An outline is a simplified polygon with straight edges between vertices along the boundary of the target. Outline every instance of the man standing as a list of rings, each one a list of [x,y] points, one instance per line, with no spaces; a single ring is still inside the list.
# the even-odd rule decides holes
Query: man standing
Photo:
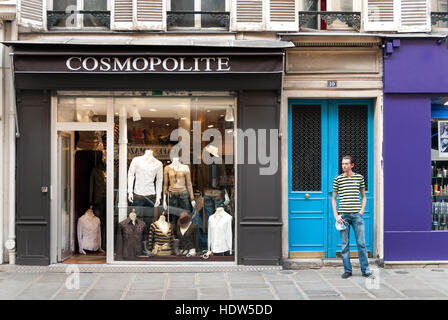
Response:
[[[370,277],[372,274],[369,269],[367,252],[365,242],[365,229],[363,216],[367,200],[365,193],[365,182],[363,176],[353,172],[354,162],[352,156],[344,156],[342,160],[342,165],[343,173],[335,178],[333,188],[332,206],[335,219],[338,223],[345,223],[346,229],[340,231],[342,252],[342,258],[344,267],[344,271],[342,278],[346,279],[352,275],[352,268],[350,260],[349,240],[350,232],[350,224],[354,231],[358,249],[358,254],[363,277]],[[339,205],[339,210],[337,210],[337,196],[338,192],[340,200]],[[362,196],[362,204],[360,203],[359,196],[360,192]]]

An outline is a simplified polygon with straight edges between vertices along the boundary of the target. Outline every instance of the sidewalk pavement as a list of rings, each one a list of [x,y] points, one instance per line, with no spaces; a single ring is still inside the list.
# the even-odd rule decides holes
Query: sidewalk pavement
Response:
[[[9,300],[105,300],[249,300],[330,300],[387,299],[448,299],[448,268],[418,268],[384,269],[370,266],[376,276],[373,280],[362,277],[359,269],[353,269],[353,276],[347,279],[341,279],[343,268],[323,268],[319,269],[248,272],[173,273],[76,273],[70,274],[49,272],[33,273],[0,271],[0,299]],[[76,285],[79,278],[79,287]]]

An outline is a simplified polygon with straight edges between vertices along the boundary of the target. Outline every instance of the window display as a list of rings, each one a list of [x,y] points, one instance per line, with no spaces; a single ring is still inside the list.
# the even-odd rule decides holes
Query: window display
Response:
[[[439,98],[434,98],[432,107],[431,134],[431,176],[432,184],[431,188],[432,202],[432,230],[448,230],[447,222],[448,212],[448,195],[447,191],[448,187],[448,154],[446,146],[446,142],[448,142],[448,114],[445,109],[447,108],[443,103],[447,101],[447,99]]]
[[[75,156],[73,167],[74,179],[73,183],[74,193],[73,199],[67,197],[74,207],[75,232],[79,236],[73,239],[76,251],[82,253],[75,258],[87,255],[90,262],[102,253],[102,260],[107,250],[113,250],[113,254],[108,253],[108,259],[122,261],[234,261],[235,213],[235,159],[234,155],[235,97],[227,93],[221,94],[215,92],[212,96],[195,96],[191,93],[164,93],[160,96],[138,92],[118,92],[111,94],[75,96],[71,92],[57,97],[57,121],[65,128],[81,128],[71,132],[74,141],[72,149]],[[113,247],[106,247],[108,233],[112,233]],[[108,151],[113,157],[113,162],[106,162]],[[113,219],[113,229],[107,223],[108,218]],[[112,206],[114,212],[107,212],[108,204]],[[79,122],[97,123],[93,126]],[[113,146],[106,146],[108,141],[113,142]]]
[[[114,176],[117,199],[115,203],[116,225],[120,226],[125,218],[125,212],[132,209],[148,228],[144,233],[140,250],[136,250],[135,257],[125,256],[116,249],[115,260],[160,261],[204,261],[204,254],[210,250],[207,260],[233,261],[235,199],[234,180],[234,150],[233,135],[235,123],[234,102],[236,98],[229,96],[202,97],[180,96],[114,97],[115,131],[115,163]],[[123,232],[119,226],[116,233]]]

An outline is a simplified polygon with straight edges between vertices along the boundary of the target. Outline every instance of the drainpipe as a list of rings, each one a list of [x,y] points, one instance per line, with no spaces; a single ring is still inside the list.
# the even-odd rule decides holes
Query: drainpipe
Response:
[[[10,95],[8,110],[8,131],[9,159],[8,178],[9,220],[8,240],[6,241],[5,246],[9,254],[9,265],[15,265],[16,259],[16,248],[15,221],[16,207],[15,203],[16,197],[16,168],[16,139],[19,135],[17,123],[16,100],[14,81],[13,56],[10,52],[11,65],[10,66],[10,75],[9,79],[10,83],[9,88],[9,97]],[[11,25],[11,40],[17,40],[17,25],[14,21]]]

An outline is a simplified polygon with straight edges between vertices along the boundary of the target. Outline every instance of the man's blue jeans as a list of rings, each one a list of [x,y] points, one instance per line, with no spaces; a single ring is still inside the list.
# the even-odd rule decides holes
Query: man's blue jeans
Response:
[[[346,223],[347,229],[340,231],[341,240],[342,258],[345,272],[352,272],[352,268],[350,260],[349,238],[350,234],[350,226],[352,226],[354,231],[358,249],[358,254],[361,270],[363,274],[369,271],[368,258],[365,242],[365,227],[363,217],[360,213],[352,213],[346,214],[342,214],[342,218]]]

